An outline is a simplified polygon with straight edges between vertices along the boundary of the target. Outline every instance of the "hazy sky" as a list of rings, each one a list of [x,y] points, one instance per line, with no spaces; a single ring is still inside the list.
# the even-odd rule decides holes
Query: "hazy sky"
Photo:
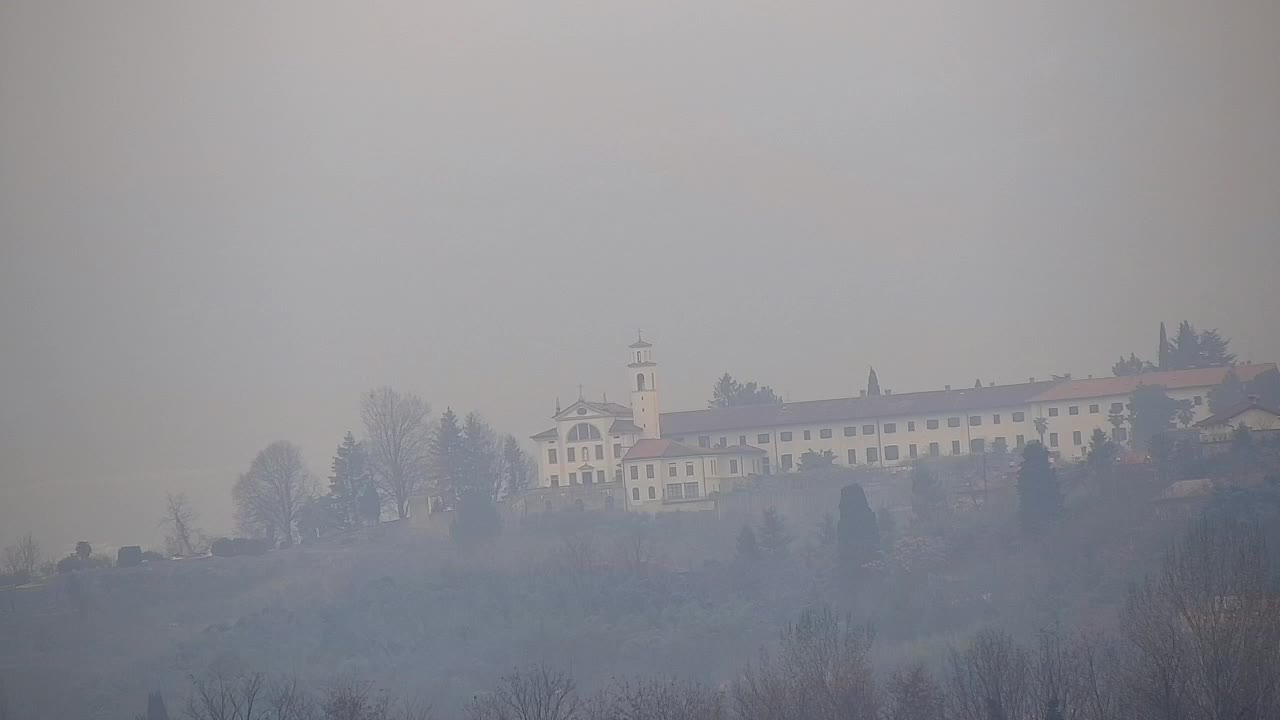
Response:
[[[318,476],[344,431],[357,428],[360,391],[383,383],[424,395],[436,408],[475,409],[522,437],[545,428],[557,395],[571,400],[577,384],[625,403],[624,348],[640,326],[657,345],[667,410],[700,408],[720,371],[761,381],[798,400],[856,393],[873,363],[884,386],[902,391],[1060,373],[1105,373],[1121,351],[1152,355],[1158,319],[1220,327],[1242,359],[1280,360],[1280,3],[1270,0],[1095,2],[764,2],[744,0],[175,3],[0,1],[0,543],[32,529],[53,555],[79,541],[153,543],[165,490],[191,492],[212,531],[229,526],[231,483],[259,448],[279,438],[299,442]]]

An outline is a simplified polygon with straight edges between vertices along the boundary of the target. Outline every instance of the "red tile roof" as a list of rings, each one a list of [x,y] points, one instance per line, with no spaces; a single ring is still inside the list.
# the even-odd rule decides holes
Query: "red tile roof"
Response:
[[[1222,382],[1231,368],[1225,367],[1206,368],[1146,373],[1138,375],[1063,381],[1031,398],[1029,402],[1045,402],[1093,398],[1132,394],[1139,385],[1158,386],[1173,389],[1216,386]],[[1234,370],[1242,382],[1248,382],[1268,370],[1276,370],[1275,362],[1234,366]]]
[[[1231,420],[1249,410],[1256,409],[1280,417],[1280,412],[1273,408],[1262,404],[1255,399],[1250,398],[1239,402],[1207,418],[1196,423],[1196,427],[1205,427],[1226,424]]]
[[[685,435],[757,428],[860,421],[892,417],[961,414],[974,410],[996,409],[1024,405],[1029,398],[1052,387],[1056,383],[1049,381],[977,388],[968,388],[875,396],[711,409],[661,414],[661,427],[664,435]]]

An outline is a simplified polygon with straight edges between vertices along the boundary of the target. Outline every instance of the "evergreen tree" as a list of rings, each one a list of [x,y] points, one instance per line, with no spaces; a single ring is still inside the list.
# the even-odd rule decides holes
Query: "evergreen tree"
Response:
[[[870,508],[864,490],[860,485],[853,483],[842,488],[839,503],[839,516],[837,524],[838,552],[841,567],[849,575],[856,574],[861,566],[876,558],[880,548],[880,539],[876,516]]]
[[[707,406],[712,408],[772,404],[777,404],[781,402],[781,398],[768,386],[762,386],[753,381],[745,383],[739,383],[727,372],[718,379],[713,387],[713,395]]]
[[[1280,407],[1280,371],[1270,369],[1258,375],[1246,385],[1248,395],[1254,395],[1258,397],[1259,403],[1267,407],[1275,408]]]
[[[331,521],[339,527],[348,527],[358,523],[360,516],[360,499],[366,487],[373,480],[368,455],[362,443],[357,441],[352,432],[347,431],[332,460],[329,490],[330,502],[324,506],[333,516]]]
[[[1113,365],[1113,375],[1118,377],[1125,376],[1136,375],[1156,370],[1156,367],[1150,362],[1137,357],[1135,354],[1131,353],[1127,359],[1122,356],[1117,363]]]
[[[708,406],[712,408],[733,406],[741,393],[741,386],[727,371],[718,379],[713,387],[713,394]]]
[[[510,496],[519,495],[533,486],[536,469],[531,457],[524,450],[514,435],[508,434],[503,437],[501,455],[501,490],[503,494]]]
[[[92,554],[91,544],[86,541],[80,541],[76,543],[75,550],[75,556],[82,561],[88,561]]]
[[[1128,419],[1132,433],[1131,440],[1135,449],[1145,450],[1153,437],[1170,429],[1181,406],[1178,402],[1167,395],[1163,386],[1153,385],[1139,385],[1135,390],[1127,406],[1129,412]]]
[[[1199,367],[1200,352],[1198,335],[1193,326],[1184,319],[1179,326],[1178,332],[1170,347],[1170,355],[1171,369],[1179,370]]]
[[[1217,330],[1213,329],[1197,332],[1189,322],[1184,320],[1180,323],[1177,335],[1171,345],[1169,352],[1170,369],[1186,369],[1223,366],[1233,364],[1236,356],[1229,351],[1229,340],[1223,338]]]
[[[1063,500],[1056,472],[1050,464],[1048,451],[1041,443],[1033,441],[1024,447],[1022,463],[1018,473],[1019,514],[1023,530],[1030,534],[1041,534],[1056,523],[1062,512]]]
[[[501,491],[501,474],[499,466],[499,447],[495,432],[477,413],[471,412],[466,415],[461,434],[460,481],[459,494],[469,491],[482,493],[494,501]]]
[[[375,483],[367,483],[359,499],[359,517],[361,522],[366,525],[377,525],[381,519],[382,500]]]
[[[465,487],[459,495],[453,519],[450,525],[450,537],[457,544],[465,547],[489,540],[500,534],[501,522],[496,506],[488,492],[482,488],[472,487]]]
[[[1246,386],[1240,379],[1233,367],[1227,371],[1222,382],[1209,390],[1208,395],[1209,410],[1213,413],[1219,413],[1245,400],[1247,396]]]
[[[448,407],[445,412],[441,415],[429,446],[429,456],[436,483],[438,493],[449,508],[456,504],[464,484],[463,476],[466,466],[464,458],[463,433],[456,414]]]
[[[774,557],[785,556],[793,539],[786,530],[785,522],[775,507],[769,507],[763,511],[761,529],[759,536],[759,546],[765,552]]]
[[[1198,347],[1200,367],[1217,367],[1234,364],[1236,355],[1228,351],[1229,341],[1221,336],[1215,328],[1200,333],[1198,337]]]
[[[169,715],[160,692],[156,691],[148,694],[148,703],[146,720],[169,720]]]
[[[1158,360],[1157,365],[1159,370],[1167,370],[1171,369],[1170,347],[1164,322],[1161,321],[1159,329],[1158,352]]]
[[[980,389],[983,387],[980,378],[979,379],[975,379],[974,389]]]
[[[1105,471],[1113,465],[1118,455],[1119,447],[1102,429],[1096,427],[1090,437],[1087,462],[1097,472]]]
[[[737,539],[736,546],[736,558],[740,561],[750,563],[756,563],[760,558],[760,550],[756,535],[749,524],[744,524]]]
[[[866,394],[869,397],[881,396],[881,390],[877,375],[873,367],[871,367],[869,373]]]

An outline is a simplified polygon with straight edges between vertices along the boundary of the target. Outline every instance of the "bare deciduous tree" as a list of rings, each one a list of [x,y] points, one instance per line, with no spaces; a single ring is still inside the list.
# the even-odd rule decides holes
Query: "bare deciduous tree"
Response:
[[[166,494],[166,511],[159,525],[166,530],[166,547],[170,554],[188,556],[199,554],[203,549],[205,543],[201,532],[196,526],[198,515],[190,503],[185,493]]]
[[[1274,718],[1280,712],[1280,609],[1271,590],[1273,577],[1263,532],[1258,526],[1201,520],[1167,555],[1161,575],[1132,590],[1124,615],[1124,629],[1135,651],[1128,684],[1135,694],[1133,704],[1138,717],[1219,720],[1230,718]]]
[[[209,677],[192,679],[192,692],[188,700],[186,712],[190,720],[265,720],[266,704],[263,697],[266,681],[263,674],[255,673],[233,676],[218,673]]]
[[[388,387],[383,387],[366,394],[362,404],[362,417],[368,438],[367,442],[377,482],[382,489],[396,504],[397,517],[404,520],[408,515],[409,498],[423,487],[427,474],[431,429],[429,404],[412,393],[402,394]]]
[[[299,448],[285,441],[278,441],[259,452],[246,473],[242,474],[233,491],[238,520],[243,528],[256,530],[289,545],[293,542],[295,528],[301,508],[314,494],[314,484],[308,473]]]
[[[585,703],[583,714],[587,720],[724,720],[728,715],[724,695],[719,691],[697,684],[674,679],[656,680],[621,682],[594,696]]]
[[[467,717],[471,720],[575,720],[582,717],[583,704],[577,694],[574,682],[568,675],[541,665],[522,671],[517,670],[503,677],[494,692],[474,699],[467,709]]]
[[[755,720],[817,720],[874,719],[880,716],[880,700],[869,658],[875,634],[870,625],[853,625],[847,617],[843,621],[828,607],[804,611],[797,622],[784,629],[781,636],[781,646],[776,659],[764,654],[757,666],[746,670],[734,688],[734,703],[738,716]]]
[[[617,563],[627,572],[634,574],[644,573],[648,567],[657,557],[659,549],[657,541],[647,523],[636,523],[622,535],[615,539],[615,553]]]
[[[948,717],[960,720],[1021,720],[1027,717],[1031,702],[1030,657],[1026,650],[1017,646],[1007,634],[993,630],[986,630],[976,635],[966,652],[952,652]]]
[[[9,575],[22,579],[29,579],[33,577],[41,561],[41,552],[38,544],[31,533],[27,533],[16,544],[5,548],[5,566]]]
[[[887,709],[884,720],[943,720],[945,709],[945,696],[942,689],[922,664],[916,663],[896,671],[889,677],[885,687]]]
[[[266,702],[271,714],[269,720],[315,720],[317,716],[317,710],[314,704],[300,685],[296,678],[286,678],[272,683],[267,692]]]

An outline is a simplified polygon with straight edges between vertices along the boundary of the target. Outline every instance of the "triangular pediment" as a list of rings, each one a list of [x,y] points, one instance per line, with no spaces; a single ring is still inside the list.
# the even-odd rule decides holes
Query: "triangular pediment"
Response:
[[[624,417],[629,418],[633,415],[631,409],[614,403],[589,401],[579,399],[552,417],[557,421],[567,421],[579,419],[590,419],[604,417]]]

